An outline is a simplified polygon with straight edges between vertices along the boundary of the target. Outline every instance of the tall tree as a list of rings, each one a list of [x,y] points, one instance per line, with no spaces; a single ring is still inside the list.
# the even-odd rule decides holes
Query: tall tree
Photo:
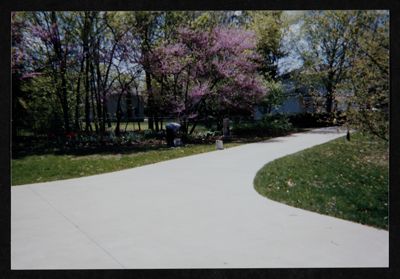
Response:
[[[351,27],[356,19],[356,11],[312,11],[305,14],[302,30],[306,44],[306,48],[302,51],[301,55],[304,61],[303,81],[311,81],[315,84],[308,84],[317,88],[318,93],[323,95],[326,101],[325,108],[328,113],[333,113],[336,109],[335,93],[338,85],[346,79],[346,75],[350,65],[350,56],[354,49],[354,43],[352,39]],[[323,87],[322,92],[320,87]]]
[[[27,73],[31,75],[27,82],[49,88],[49,92],[57,96],[58,104],[54,106],[54,115],[58,115],[57,109],[60,108],[65,132],[69,132],[73,125],[76,131],[80,131],[80,115],[85,114],[86,131],[91,130],[91,123],[94,122],[96,131],[103,135],[105,131],[106,123],[109,119],[107,109],[107,96],[118,75],[113,65],[117,51],[123,45],[130,44],[124,39],[129,27],[116,21],[117,13],[95,12],[27,12],[22,15],[26,25],[23,32],[25,39],[21,45],[25,57],[24,64]],[[40,88],[24,86],[38,96],[43,93]],[[52,86],[46,87],[44,82],[48,82]],[[81,105],[84,97],[84,111]],[[40,73],[40,77],[34,76]]]
[[[17,135],[18,129],[24,126],[27,126],[26,120],[19,116],[23,115],[27,115],[27,108],[26,99],[27,97],[21,89],[21,80],[24,73],[24,63],[23,42],[24,38],[23,34],[23,30],[25,26],[23,18],[20,14],[14,12],[11,16],[11,47],[12,57],[11,62],[12,84],[12,135],[14,139]]]
[[[45,75],[50,75],[52,79],[53,89],[53,93],[57,96],[63,116],[63,127],[66,132],[69,132],[71,128],[70,122],[71,114],[70,110],[71,94],[71,84],[68,77],[70,68],[75,64],[72,58],[76,53],[72,32],[75,28],[72,18],[72,14],[68,13],[44,12],[25,13],[26,21],[26,30],[25,28],[26,40],[24,46],[24,52],[29,58],[28,67],[31,74],[38,72]]]
[[[251,20],[249,23],[249,28],[255,32],[257,39],[257,50],[262,58],[262,62],[260,66],[259,70],[267,80],[276,80],[278,75],[278,60],[286,55],[282,48],[281,44],[284,33],[287,27],[285,22],[282,17],[282,11],[254,11],[250,13]]]
[[[358,129],[369,133],[387,141],[389,140],[389,38],[389,13],[386,11],[363,11],[358,13],[357,19],[355,23],[352,27],[356,48],[351,57],[352,66],[349,75],[349,82],[343,87],[353,93],[349,101],[349,121],[352,126]]]
[[[221,126],[223,117],[237,113],[251,113],[254,104],[266,93],[257,74],[257,65],[254,61],[258,58],[255,52],[255,39],[253,33],[235,28],[224,28],[216,27],[211,32],[205,31],[201,32],[185,28],[180,29],[177,43],[158,47],[151,57],[152,73],[159,83],[163,96],[169,96],[164,102],[181,122],[184,133],[193,133],[198,120],[204,114],[213,115]],[[192,127],[189,132],[190,123]]]
[[[147,95],[147,105],[148,123],[150,129],[154,129],[153,123],[155,122],[156,126],[156,130],[158,130],[157,109],[154,103],[154,96],[152,86],[152,75],[150,69],[149,57],[155,47],[157,42],[161,35],[160,30],[161,21],[162,17],[161,18],[162,12],[152,12],[140,11],[130,14],[132,15],[130,23],[133,28],[133,32],[140,43],[140,48],[142,57],[140,61],[143,67],[145,74],[145,80]]]

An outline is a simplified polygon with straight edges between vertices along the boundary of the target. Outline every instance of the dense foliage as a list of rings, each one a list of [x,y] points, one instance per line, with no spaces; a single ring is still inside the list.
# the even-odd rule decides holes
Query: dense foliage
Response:
[[[308,92],[315,100],[314,104],[323,104],[326,112],[332,114],[332,120],[338,111],[347,111],[348,125],[369,133],[387,141],[389,137],[388,133],[389,115],[389,15],[387,11],[313,11],[304,14],[301,31],[297,38],[301,37],[304,43],[298,49],[304,63],[303,68],[300,72],[300,82],[309,88]]]
[[[213,28],[209,31],[196,31],[189,29],[182,29],[178,30],[176,43],[164,45],[154,50],[151,57],[151,67],[153,76],[161,84],[159,93],[164,100],[158,106],[165,106],[165,111],[169,110],[176,118],[181,119],[184,133],[188,131],[189,122],[193,123],[192,132],[196,124],[197,119],[211,116],[215,118],[218,124],[222,126],[222,119],[227,116],[251,114],[254,104],[260,101],[265,94],[265,90],[257,74],[257,56],[255,52],[255,39],[252,33],[235,28]]]
[[[256,40],[253,31],[245,28],[250,17],[245,13],[221,12],[54,12],[17,12],[12,15],[13,89],[13,127],[15,136],[18,129],[26,129],[38,134],[48,133],[65,135],[71,132],[94,132],[103,138],[112,121],[116,121],[115,134],[120,135],[120,122],[124,119],[134,119],[138,108],[133,106],[133,97],[145,103],[145,110],[149,120],[149,129],[159,130],[159,119],[170,116],[179,119],[187,133],[189,122],[193,122],[192,132],[196,125],[195,120],[206,115],[215,117],[218,122],[222,116],[240,113],[251,114],[252,108],[266,92],[257,71],[261,64],[256,52]],[[107,110],[110,99],[116,100],[116,110],[112,114]]]
[[[254,136],[258,137],[273,136],[283,136],[288,134],[294,130],[293,125],[289,122],[289,118],[283,115],[276,115],[272,116],[265,116],[262,120],[249,122],[236,123],[232,129],[232,133],[237,136]]]
[[[143,117],[148,118],[148,128],[157,132],[163,128],[163,118],[174,119],[182,124],[184,134],[193,134],[200,121],[216,124],[218,130],[222,129],[222,119],[226,117],[233,119],[252,118],[257,106],[266,114],[272,114],[287,98],[287,85],[282,76],[296,68],[297,85],[311,102],[314,112],[327,112],[332,120],[337,119],[339,113],[346,112],[348,125],[388,140],[389,95],[389,14],[384,11],[310,11],[297,13],[281,11],[164,11],[109,12],[93,11],[53,12],[16,12],[12,14],[12,116],[14,137],[25,133],[36,136],[43,135],[65,138],[74,134],[94,135],[103,141],[111,127],[118,138],[122,132],[121,123],[136,121],[140,130]],[[298,66],[287,67],[288,63],[294,65],[301,60]]]
[[[357,26],[357,46],[356,51],[353,56],[352,67],[350,70],[350,81],[343,86],[348,90],[354,93],[350,100],[354,105],[350,107],[349,114],[350,124],[358,129],[372,134],[387,141],[389,140],[389,83],[390,79],[389,72],[389,15],[386,13],[367,12],[359,15]]]

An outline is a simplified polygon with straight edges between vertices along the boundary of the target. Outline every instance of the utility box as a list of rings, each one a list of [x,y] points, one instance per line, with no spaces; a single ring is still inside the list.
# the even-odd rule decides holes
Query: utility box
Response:
[[[181,125],[178,123],[173,122],[171,123],[167,123],[166,126],[166,137],[167,145],[172,147],[175,146],[181,145],[181,142],[180,137],[178,140],[178,136],[180,131]]]

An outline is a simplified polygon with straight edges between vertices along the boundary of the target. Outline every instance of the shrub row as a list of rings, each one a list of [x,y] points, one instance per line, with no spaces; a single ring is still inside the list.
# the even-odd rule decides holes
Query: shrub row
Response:
[[[265,136],[280,136],[285,135],[289,133],[294,130],[293,125],[289,121],[287,117],[283,115],[275,115],[271,116],[265,116],[262,120],[258,121],[240,123],[234,124],[232,130],[232,134],[236,136],[244,137],[249,136],[256,136],[260,137]]]
[[[302,113],[298,114],[293,114],[288,116],[289,120],[295,127],[302,128],[321,127],[325,127],[335,125],[341,125],[345,123],[346,117],[345,113],[338,113],[334,116],[328,113]]]

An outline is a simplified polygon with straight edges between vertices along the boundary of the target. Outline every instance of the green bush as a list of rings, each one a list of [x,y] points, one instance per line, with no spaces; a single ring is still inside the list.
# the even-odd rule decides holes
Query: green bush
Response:
[[[163,130],[157,132],[157,131],[148,130],[144,130],[143,134],[143,138],[146,139],[163,139],[165,136],[165,131],[161,131]]]
[[[295,114],[288,116],[290,122],[296,127],[302,128],[319,127],[325,127],[335,125],[343,125],[346,120],[346,114],[337,112],[336,115],[334,115],[327,113],[303,113]]]
[[[265,116],[262,120],[258,121],[248,122],[235,124],[232,129],[232,134],[238,136],[280,136],[285,135],[293,131],[293,127],[286,116],[282,115],[268,115],[270,116]]]
[[[220,131],[214,131],[209,130],[205,131],[197,131],[190,135],[185,135],[184,142],[186,143],[199,144],[214,143],[216,139],[218,139],[222,136],[222,132]]]

